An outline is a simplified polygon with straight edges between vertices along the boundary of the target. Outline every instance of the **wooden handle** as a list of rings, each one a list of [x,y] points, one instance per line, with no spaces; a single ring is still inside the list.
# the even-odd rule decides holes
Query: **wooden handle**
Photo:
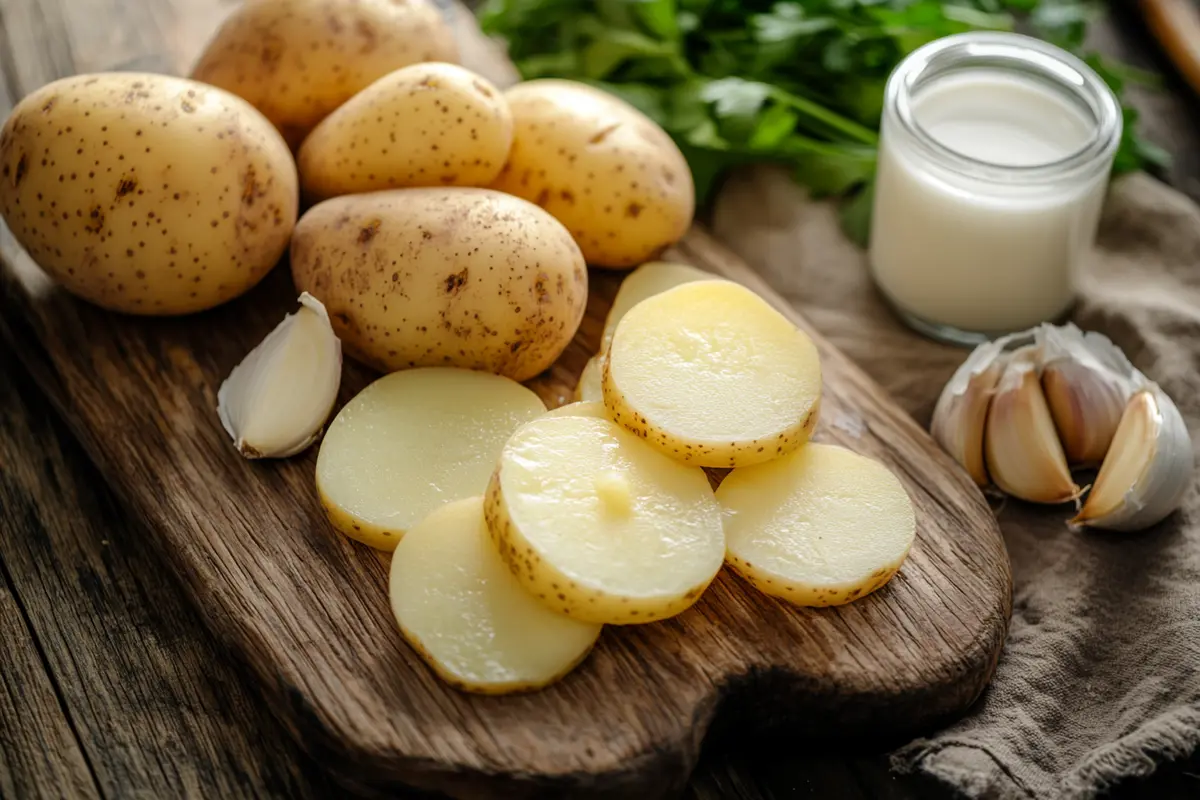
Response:
[[[1169,58],[1194,90],[1200,93],[1200,11],[1192,0],[1138,0],[1142,13],[1148,27],[1166,52]]]

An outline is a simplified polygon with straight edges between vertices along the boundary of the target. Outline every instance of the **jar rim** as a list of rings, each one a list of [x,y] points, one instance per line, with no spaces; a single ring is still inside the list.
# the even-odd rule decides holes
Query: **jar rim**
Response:
[[[1017,181],[1040,183],[1069,174],[1090,172],[1108,164],[1122,137],[1123,120],[1117,97],[1095,71],[1079,58],[1056,46],[1033,37],[1008,32],[967,32],[937,39],[910,53],[897,67],[889,78],[885,91],[885,109],[896,116],[901,125],[926,155],[973,178],[1005,183]],[[970,156],[947,146],[933,136],[915,119],[912,106],[913,93],[928,82],[972,68],[1015,72],[1051,83],[1083,102],[1095,122],[1095,128],[1090,138],[1070,154],[1050,162],[1027,165],[999,164]]]

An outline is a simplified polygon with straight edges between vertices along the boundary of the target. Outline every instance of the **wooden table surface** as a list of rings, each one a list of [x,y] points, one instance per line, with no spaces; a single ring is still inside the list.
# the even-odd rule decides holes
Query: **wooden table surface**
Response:
[[[139,522],[125,511],[4,341],[0,343],[0,798],[125,797],[297,798],[339,796],[317,762],[301,752],[264,703],[244,671],[202,625],[154,554],[145,548]],[[187,67],[162,57],[164,43],[197,25],[209,25],[231,0],[0,0],[0,110],[44,83],[62,75],[114,67],[180,72]],[[882,798],[946,797],[950,794],[924,780],[889,775],[882,742],[855,752],[801,752],[787,740],[711,741],[687,791],[688,798]],[[1178,156],[1169,180],[1200,199],[1200,107],[1173,76],[1165,93],[1142,99],[1149,133]],[[1123,788],[1117,796],[1167,798],[1200,795],[1200,755]],[[1136,20],[1123,15],[1097,32],[1097,46],[1147,67],[1167,69]],[[15,247],[7,231],[0,231],[2,247]]]

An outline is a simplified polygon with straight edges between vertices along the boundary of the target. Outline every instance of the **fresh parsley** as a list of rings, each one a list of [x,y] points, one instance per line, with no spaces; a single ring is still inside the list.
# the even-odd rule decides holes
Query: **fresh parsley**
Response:
[[[1119,95],[1127,81],[1145,81],[1148,76],[1081,51],[1087,26],[1102,10],[1091,0],[653,0],[488,0],[479,13],[484,31],[507,40],[510,55],[524,78],[563,77],[591,83],[624,98],[660,124],[677,142],[691,165],[701,204],[708,198],[723,173],[733,165],[767,161],[790,165],[797,180],[817,196],[845,195],[843,218],[849,233],[861,241],[869,224],[869,189],[874,170],[884,88],[889,72],[911,51],[942,36],[973,30],[1013,30],[1019,25],[1085,58]],[[1136,135],[1136,110],[1125,107],[1126,131],[1113,168],[1119,172],[1166,165],[1168,154]]]

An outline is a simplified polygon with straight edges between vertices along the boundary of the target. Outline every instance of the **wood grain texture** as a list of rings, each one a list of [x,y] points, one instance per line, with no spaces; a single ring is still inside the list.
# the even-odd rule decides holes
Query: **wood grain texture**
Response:
[[[8,239],[0,303],[6,335],[140,524],[143,536],[164,554],[208,625],[253,669],[273,707],[306,748],[355,788],[387,790],[402,782],[458,795],[535,796],[554,791],[617,797],[660,796],[681,788],[710,726],[736,730],[778,727],[815,738],[901,734],[922,730],[964,710],[988,681],[1008,620],[1010,583],[1003,545],[983,499],[918,428],[855,368],[818,338],[825,363],[827,397],[820,437],[881,458],[899,472],[919,508],[919,536],[910,560],[888,588],[851,606],[821,611],[798,610],[759,595],[724,573],[700,604],[679,618],[652,626],[608,630],[588,662],[564,682],[538,695],[482,699],[454,693],[438,682],[400,638],[387,610],[385,566],[375,554],[334,534],[322,519],[310,484],[315,452],[285,464],[251,464],[234,455],[213,413],[216,388],[229,369],[292,307],[292,290],[282,268],[248,296],[217,311],[178,320],[142,320],[105,314],[58,292]],[[551,406],[566,401],[583,363],[595,347],[619,278],[595,273],[587,320],[559,364],[533,385]],[[675,255],[750,285],[772,300],[759,278],[697,230]],[[343,403],[372,376],[351,365],[340,399]],[[21,90],[35,88],[28,75],[60,69],[52,60],[21,78]]]
[[[99,797],[99,793],[49,674],[45,671],[38,648],[7,575],[0,569],[0,652],[5,653],[0,672],[0,797],[40,798]],[[0,473],[5,463],[0,459]]]
[[[129,523],[74,441],[35,392],[24,371],[5,350],[0,357],[0,445],[0,589],[0,648],[19,657],[0,673],[0,797],[322,797],[331,789],[328,779],[317,773],[261,707],[254,705],[241,684],[229,682],[230,656],[207,635],[154,554],[145,548],[146,532]],[[260,749],[266,758],[247,758]]]

